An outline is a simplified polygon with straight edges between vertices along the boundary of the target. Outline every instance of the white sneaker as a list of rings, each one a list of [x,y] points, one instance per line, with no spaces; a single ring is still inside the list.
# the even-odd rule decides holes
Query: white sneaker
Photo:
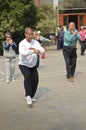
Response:
[[[37,100],[34,98],[32,98],[32,102],[36,102]],[[27,100],[27,97],[25,97],[25,100]]]
[[[28,105],[32,105],[32,100],[30,96],[27,96],[26,99],[26,101]]]
[[[8,79],[5,81],[8,83],[11,81]]]
[[[38,101],[34,98],[32,98],[32,102],[35,102]]]

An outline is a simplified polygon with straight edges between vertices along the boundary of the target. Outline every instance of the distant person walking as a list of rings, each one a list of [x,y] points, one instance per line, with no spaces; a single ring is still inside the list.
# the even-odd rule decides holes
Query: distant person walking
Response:
[[[81,26],[80,30],[81,29],[79,33],[80,33],[81,39],[80,43],[81,47],[81,54],[83,57],[86,47],[86,38],[85,27],[84,26]]]
[[[42,40],[41,42],[40,38],[36,37],[38,36],[36,31],[34,31],[33,34],[33,39],[37,40],[40,44],[41,46]],[[39,68],[40,62],[40,54],[37,55],[37,60],[36,67]]]
[[[41,59],[43,59],[47,56],[46,55],[45,42],[51,42],[51,40],[48,40],[50,39],[43,37],[45,36],[42,36],[40,31],[37,31],[37,39],[41,45],[44,49],[45,50],[43,54],[41,55]]]
[[[77,48],[76,47],[77,41],[81,39],[80,35],[79,34],[75,28],[75,23],[74,22],[70,22],[69,24],[69,28],[65,33],[64,38],[64,42],[63,53],[66,65],[66,69],[67,75],[66,76],[69,81],[73,82],[74,80],[74,75],[76,67],[76,63],[77,55],[76,50]]]
[[[31,28],[27,27],[25,30],[25,39],[22,40],[19,44],[19,66],[20,70],[22,73],[24,77],[24,83],[25,93],[25,97],[26,101],[29,106],[32,106],[32,102],[35,101],[37,100],[33,98],[35,97],[34,96],[36,92],[38,84],[39,78],[37,69],[36,65],[37,61],[37,55],[41,53],[44,53],[44,49],[41,46],[38,41],[33,39],[33,30]]]
[[[65,30],[64,32],[64,27],[61,27],[60,30],[57,35],[57,50],[63,49],[64,40],[64,36]]]
[[[10,32],[6,32],[8,33],[5,33],[5,36],[6,40],[2,43],[3,45],[3,52],[5,63],[5,70],[6,78],[6,82],[9,83],[10,81],[15,79],[15,68],[16,54],[17,47],[16,43],[12,40],[12,34]]]

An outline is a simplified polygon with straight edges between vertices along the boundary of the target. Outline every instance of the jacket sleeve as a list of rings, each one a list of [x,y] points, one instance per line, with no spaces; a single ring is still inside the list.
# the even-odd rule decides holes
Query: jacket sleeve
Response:
[[[9,50],[10,46],[10,44],[8,44],[5,42],[3,42],[2,45],[3,45],[3,49],[8,50]]]
[[[81,37],[79,33],[77,35],[77,40],[81,41]]]
[[[12,45],[12,49],[16,51],[17,51],[17,46],[15,42],[13,42]]]
[[[43,42],[51,42],[51,40],[49,40],[49,39],[42,36],[41,35],[40,40]]]
[[[36,49],[40,51],[40,55],[41,54],[45,52],[45,49],[41,46],[39,42],[37,42],[37,44]]]

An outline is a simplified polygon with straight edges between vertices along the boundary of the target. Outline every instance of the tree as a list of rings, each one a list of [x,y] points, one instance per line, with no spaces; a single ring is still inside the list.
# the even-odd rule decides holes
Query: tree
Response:
[[[36,7],[34,1],[34,0],[9,0],[5,1],[7,0],[2,1],[4,0],[0,0],[0,26],[1,24],[0,29],[0,42],[2,42],[4,38],[4,33],[8,31],[12,32],[15,35],[13,36],[18,36],[13,39],[17,39],[15,40],[18,41],[20,40],[17,38],[21,37],[18,35],[23,35],[24,29],[24,28],[28,26],[31,27],[35,27],[36,23],[36,13],[37,15]]]
[[[37,30],[41,30],[42,33],[47,33],[54,32],[54,29],[56,24],[56,20],[55,11],[54,9],[51,5],[45,4],[38,6],[38,11],[37,9],[38,13],[37,12],[38,16],[37,14],[38,21],[36,27]]]

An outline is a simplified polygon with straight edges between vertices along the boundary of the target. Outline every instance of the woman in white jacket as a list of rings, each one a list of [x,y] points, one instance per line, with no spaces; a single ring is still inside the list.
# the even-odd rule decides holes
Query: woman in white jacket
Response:
[[[19,67],[24,77],[24,84],[25,92],[25,96],[27,103],[27,104],[31,106],[32,105],[32,101],[37,101],[33,98],[36,92],[38,84],[38,73],[36,65],[37,61],[37,55],[45,52],[44,51],[44,50],[39,43],[38,41],[37,43],[37,41],[33,39],[33,30],[31,28],[27,27],[25,30],[25,39],[22,40],[19,44]]]

